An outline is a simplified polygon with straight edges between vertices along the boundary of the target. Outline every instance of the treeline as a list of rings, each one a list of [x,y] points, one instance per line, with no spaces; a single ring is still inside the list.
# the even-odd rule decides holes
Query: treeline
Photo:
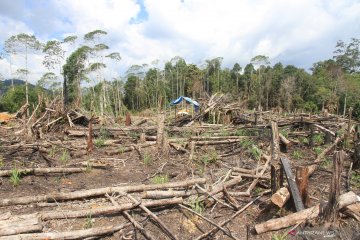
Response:
[[[24,34],[15,35],[9,38],[4,45],[5,56],[11,65],[12,57],[19,53],[25,55],[32,51],[43,54],[43,64],[48,68],[49,72],[45,73],[37,83],[39,87],[30,89],[33,93],[27,93],[27,87],[14,87],[1,97],[0,110],[14,111],[26,101],[37,101],[36,95],[40,92],[44,92],[43,87],[51,90],[51,97],[59,97],[64,103],[65,107],[81,107],[98,114],[123,115],[127,110],[138,111],[150,108],[162,108],[168,106],[169,102],[179,96],[188,96],[196,99],[206,97],[218,92],[227,93],[233,97],[234,101],[239,101],[250,109],[256,108],[266,110],[277,108],[289,112],[299,110],[315,112],[325,109],[332,113],[344,114],[351,106],[354,116],[360,117],[360,39],[353,38],[349,43],[338,41],[333,52],[334,58],[314,63],[310,73],[295,66],[278,63],[271,63],[267,56],[260,55],[253,57],[247,65],[242,66],[236,62],[232,68],[222,67],[222,57],[206,60],[202,66],[187,63],[183,58],[176,56],[160,66],[158,59],[148,64],[134,65],[127,70],[124,77],[105,78],[108,64],[120,64],[121,57],[119,53],[110,51],[109,47],[102,42],[107,34],[104,30],[95,30],[87,34],[82,38],[70,36],[61,41],[55,40],[43,44],[37,41],[35,37]],[[14,76],[27,80],[31,72],[27,68],[26,61],[23,69],[14,70]],[[13,91],[24,92],[22,95]],[[27,99],[27,95],[33,96]]]

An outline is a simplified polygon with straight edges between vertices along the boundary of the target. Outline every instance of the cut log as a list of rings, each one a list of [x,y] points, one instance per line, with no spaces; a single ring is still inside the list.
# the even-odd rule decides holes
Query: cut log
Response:
[[[266,222],[259,224],[255,225],[255,229],[258,234],[264,233],[270,231],[278,230],[284,228],[300,223],[306,220],[314,219],[319,215],[320,211],[320,203],[318,205],[280,218],[270,220]],[[339,204],[338,209],[341,209],[347,206],[355,203],[360,201],[360,197],[353,192],[349,192],[342,194],[339,198]]]
[[[125,203],[118,206],[107,206],[96,208],[91,209],[75,210],[52,211],[44,212],[40,212],[42,220],[61,219],[77,218],[81,217],[92,216],[106,215],[119,213],[124,211],[132,209],[138,206],[138,204],[129,203]],[[170,205],[179,204],[183,202],[183,198],[171,198],[173,199],[152,200],[154,201],[143,202],[144,206],[149,207],[154,207]]]
[[[41,231],[43,227],[42,224],[41,219],[39,214],[29,214],[31,215],[19,216],[15,217],[8,220],[4,220],[0,221],[0,236],[14,235],[17,234],[33,232]]]
[[[176,143],[170,142],[169,141],[170,146],[177,150],[178,151],[182,153],[186,153],[188,151],[181,145]]]
[[[59,174],[59,173],[63,174],[76,173],[84,172],[88,169],[84,168],[57,168],[53,167],[55,168],[35,168],[21,169],[17,169],[21,175],[35,175],[54,174]],[[1,170],[0,173],[0,177],[9,176],[11,176],[13,170]]]
[[[237,143],[241,141],[241,139],[228,139],[226,140],[210,141],[196,141],[195,144],[199,146],[209,145],[213,145],[226,144]]]
[[[55,232],[43,233],[25,234],[21,234],[8,236],[4,237],[0,237],[0,240],[42,240],[46,239],[48,240],[55,239],[70,240],[79,239],[83,239],[91,237],[100,237],[106,235],[112,234],[122,229],[131,225],[131,223],[127,223],[125,224],[115,225],[103,227],[95,227],[90,229],[82,230],[77,230],[65,232]]]
[[[204,184],[207,180],[204,178],[198,178],[196,179],[192,179],[179,182],[173,182],[161,184],[154,184],[146,185],[144,184],[132,186],[110,187],[77,191],[65,193],[57,193],[46,195],[42,195],[21,197],[17,197],[5,199],[0,199],[0,206],[5,206],[21,204],[26,204],[38,202],[52,202],[57,201],[68,200],[81,199],[91,197],[102,196],[107,193],[109,194],[117,192],[128,192],[126,193],[135,192],[139,192],[152,190],[174,188],[186,188],[192,186],[196,184]]]
[[[142,148],[149,147],[157,144],[155,143],[157,142],[150,142],[143,144],[139,144],[136,146],[131,146],[123,148],[121,148],[114,150],[107,150],[102,153],[104,153],[109,156],[117,155],[121,154],[125,152],[130,152],[136,150],[136,148]]]
[[[280,208],[282,208],[290,198],[290,193],[287,188],[288,187],[281,187],[276,193],[271,196],[271,201]]]
[[[194,195],[198,194],[198,191],[195,190],[183,191],[167,190],[169,191],[147,191],[142,194],[142,198],[147,199],[161,199],[166,198],[181,197]]]
[[[225,182],[222,182],[214,186],[211,191],[207,193],[209,196],[213,196],[220,192],[222,192],[224,188],[229,188],[241,182],[242,178],[241,176],[237,176],[239,177],[235,177],[235,178],[224,183]],[[208,196],[202,196],[197,200],[202,201]]]

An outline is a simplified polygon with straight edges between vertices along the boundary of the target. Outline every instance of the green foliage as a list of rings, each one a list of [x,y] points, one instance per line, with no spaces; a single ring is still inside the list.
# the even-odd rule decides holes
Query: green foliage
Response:
[[[249,134],[247,129],[236,129],[235,134],[237,136],[248,136]]]
[[[119,153],[121,154],[125,152],[125,148],[122,144],[120,147],[119,145]]]
[[[355,171],[353,171],[351,175],[351,184],[355,186],[356,188],[360,188],[360,173]]]
[[[87,46],[82,46],[75,51],[67,58],[66,63],[63,67],[64,79],[65,77],[64,86],[64,104],[69,105],[74,104],[79,101],[80,97],[80,83],[83,78],[83,76],[85,69],[85,63],[87,59],[88,55],[91,51],[91,48]]]
[[[244,139],[240,142],[240,146],[245,149],[248,149],[255,144],[254,143],[252,140],[248,139]]]
[[[332,161],[329,157],[325,157],[325,158],[322,163],[322,165],[321,163],[322,167],[327,168],[331,166],[332,165]]]
[[[299,160],[303,158],[303,153],[299,150],[294,150],[292,154],[293,158],[297,160]]]
[[[55,157],[57,149],[56,145],[52,145],[52,146],[49,152],[49,156],[53,158]]]
[[[96,148],[101,148],[105,146],[105,139],[101,137],[100,138],[96,138],[94,141],[94,144]]]
[[[252,157],[257,160],[260,160],[261,155],[261,151],[256,145],[252,145],[251,149],[250,147],[250,152]]]
[[[285,129],[281,129],[280,132],[283,136],[287,138],[288,136],[288,131]]]
[[[202,202],[197,198],[193,201],[192,201],[191,205],[191,209],[199,214],[202,214],[204,212],[205,208],[204,203]]]
[[[301,143],[305,145],[308,145],[309,143],[309,139],[306,137],[301,137],[300,140]]]
[[[89,214],[86,219],[84,224],[84,228],[87,229],[92,228],[94,223],[94,219],[92,218],[91,214]]]
[[[87,160],[86,163],[86,172],[90,172],[92,169],[92,164],[91,160]]]
[[[60,157],[60,161],[63,165],[64,164],[68,163],[70,159],[70,155],[67,149],[64,149]]]
[[[271,240],[286,240],[287,238],[287,234],[283,235],[278,234],[274,234],[271,238]]]
[[[4,165],[4,159],[2,155],[0,155],[0,167],[1,169]]]
[[[163,184],[168,182],[169,181],[168,176],[169,175],[157,175],[152,178],[152,182],[155,184]]]
[[[324,150],[320,147],[314,147],[313,150],[317,156]]]
[[[202,158],[202,162],[205,164],[209,164],[217,162],[217,161],[219,157],[216,150],[214,149],[209,150],[206,154],[204,154]]]
[[[324,136],[325,138],[324,134],[320,133],[322,134],[316,134],[313,136],[313,140],[315,144],[320,145],[322,145],[324,142]]]
[[[144,153],[143,155],[143,159],[144,165],[149,165],[153,162],[153,158],[152,155],[148,154],[149,153]]]
[[[21,106],[25,104],[26,100],[26,96],[25,85],[18,85],[14,87],[14,90],[8,90],[4,95],[0,97],[0,111],[3,111],[13,113],[19,110]],[[37,105],[38,101],[38,97],[37,96],[38,92],[36,88],[32,87],[29,86],[29,103],[32,105]]]
[[[20,179],[20,175],[21,175],[20,171],[15,167],[15,168],[11,170],[10,178],[10,182],[15,186],[19,185],[21,181]]]

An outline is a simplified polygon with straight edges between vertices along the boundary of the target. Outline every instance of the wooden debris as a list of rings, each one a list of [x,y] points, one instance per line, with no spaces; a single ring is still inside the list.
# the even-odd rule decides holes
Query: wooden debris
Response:
[[[271,202],[278,206],[280,208],[282,208],[290,198],[290,193],[287,188],[288,187],[281,187],[276,193],[271,196]]]
[[[333,173],[331,181],[329,197],[328,203],[326,205],[320,217],[322,221],[329,222],[329,221],[334,222],[338,217],[338,213],[336,208],[339,200],[338,199],[340,195],[340,184],[342,169],[344,154],[342,151],[335,153],[333,159]]]
[[[99,237],[115,233],[131,225],[130,223],[125,223],[127,224],[122,224],[103,227],[96,227],[88,229],[82,230],[78,230],[63,232],[53,232],[43,233],[23,234],[13,235],[4,237],[0,237],[0,240],[42,240],[49,239],[47,240],[58,239],[66,240],[73,239],[82,239],[95,237]]]
[[[0,199],[0,206],[18,205],[17,204],[21,205],[38,202],[50,202],[68,200],[80,199],[105,195],[107,193],[109,194],[117,192],[128,192],[126,193],[135,192],[140,192],[144,191],[160,189],[177,188],[186,188],[192,186],[196,184],[204,184],[207,180],[204,178],[198,178],[196,179],[191,179],[179,182],[173,182],[161,184],[154,184],[146,185],[142,184],[133,186],[111,187],[93,189],[77,191],[66,193],[57,193],[46,195],[29,196],[4,199]]]
[[[279,134],[278,127],[277,123],[273,121],[272,123],[271,121],[272,138],[271,145],[271,185],[272,193],[274,194],[281,188],[283,183],[283,179],[280,160]]]
[[[255,229],[258,235],[265,232],[277,230],[291,226],[317,217],[321,211],[319,203],[316,206],[306,209],[300,211],[280,218],[270,220],[266,222],[259,224],[255,225]],[[360,201],[360,197],[353,192],[348,192],[339,196],[339,204],[337,209],[341,209],[347,206],[355,203]]]
[[[290,164],[288,159],[284,157],[281,157],[281,162],[283,166],[287,179],[293,200],[295,205],[296,211],[300,211],[304,209],[304,206],[297,186],[295,180],[295,178],[292,172]]]

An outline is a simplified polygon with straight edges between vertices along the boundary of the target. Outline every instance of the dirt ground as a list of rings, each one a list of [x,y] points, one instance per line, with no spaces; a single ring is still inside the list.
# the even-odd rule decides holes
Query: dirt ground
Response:
[[[253,169],[265,162],[258,155],[264,153],[269,155],[271,147],[271,131],[267,128],[243,128],[246,125],[201,127],[197,125],[180,129],[168,128],[168,137],[187,149],[185,154],[171,147],[168,158],[161,156],[156,145],[143,148],[129,152],[121,151],[126,147],[139,144],[141,131],[152,126],[156,127],[156,120],[152,124],[141,127],[126,127],[122,125],[101,126],[94,125],[97,135],[94,139],[95,149],[91,153],[86,152],[86,137],[72,137],[65,133],[67,129],[88,132],[87,128],[79,126],[70,129],[65,123],[61,131],[45,133],[43,139],[27,138],[24,133],[18,133],[22,128],[21,122],[14,120],[0,128],[0,164],[1,170],[28,168],[63,167],[86,166],[87,170],[81,173],[65,174],[21,175],[20,183],[16,185],[5,175],[0,180],[0,199],[48,194],[106,187],[157,183],[161,181],[175,182],[198,177],[205,177],[208,183],[202,187],[207,188],[222,178],[234,167]],[[239,239],[324,239],[319,235],[300,235],[292,236],[288,233],[291,228],[257,235],[253,230],[254,225],[270,219],[284,216],[295,211],[290,201],[286,208],[280,209],[271,203],[269,190],[271,185],[270,180],[260,180],[249,197],[234,197],[240,209],[256,197],[262,196],[224,227]],[[174,205],[151,209],[179,239],[194,239],[213,228],[211,224],[193,214]],[[282,155],[288,157],[294,172],[296,167],[312,163],[321,150],[325,149],[326,145],[320,137],[313,147],[309,147],[308,136],[309,129],[302,129],[290,124],[285,127],[280,127],[280,132],[284,133],[293,142]],[[113,205],[107,198],[99,197],[52,203],[38,203],[0,207],[0,215],[10,211],[12,215],[20,215],[46,211],[60,211],[98,208]],[[44,223],[43,232],[68,231],[99,227],[129,222],[122,213],[91,216],[84,218],[49,220]],[[332,175],[332,155],[334,151],[331,151],[309,181],[308,193],[310,197],[307,207],[324,202],[328,199],[330,182]],[[184,198],[190,208],[198,210],[205,217],[219,223],[229,218],[236,210],[212,201],[207,201],[197,209],[194,203],[194,198]],[[209,137],[214,136],[243,136],[239,142],[213,145],[196,146],[194,159],[189,162],[189,140],[191,136]],[[343,216],[334,228],[338,235],[332,239],[360,239],[360,224],[354,219]],[[159,228],[156,223],[142,211],[137,208],[128,212],[156,239],[170,239]],[[143,235],[131,225],[112,235],[100,237],[100,239],[144,239]],[[341,192],[346,192],[346,176],[349,169],[352,147],[348,146],[344,167]],[[360,170],[353,170],[350,189],[360,196]],[[232,192],[241,192],[246,191],[253,179],[244,177],[240,184],[228,190]],[[297,231],[312,229],[324,230],[326,226],[319,226],[316,221],[308,221],[297,228]],[[211,239],[232,239],[219,230]],[[156,135],[156,131],[144,130],[147,135]],[[130,202],[125,197],[119,197],[119,202]],[[120,152],[111,156],[107,153],[116,150]],[[133,193],[133,197],[140,198],[141,194]],[[270,177],[270,171],[266,170],[265,176]],[[125,132],[113,129],[127,129]],[[165,177],[160,181],[156,176]]]

